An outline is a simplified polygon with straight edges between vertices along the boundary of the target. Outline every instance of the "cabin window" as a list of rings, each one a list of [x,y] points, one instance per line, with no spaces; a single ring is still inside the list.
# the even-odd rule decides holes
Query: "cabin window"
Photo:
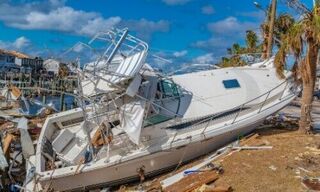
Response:
[[[227,89],[236,88],[240,88],[240,85],[237,79],[231,79],[227,80],[223,80],[224,87]]]
[[[176,84],[171,81],[167,80],[161,80],[160,83],[161,88],[164,99],[166,97],[176,97],[180,95],[179,92],[179,90]]]

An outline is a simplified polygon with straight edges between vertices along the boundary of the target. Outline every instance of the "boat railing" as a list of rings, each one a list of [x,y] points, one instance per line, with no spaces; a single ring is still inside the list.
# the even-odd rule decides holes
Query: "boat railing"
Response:
[[[243,116],[249,113],[247,111],[256,112],[251,115],[255,115],[260,113],[267,109],[266,107],[268,103],[269,103],[278,99],[280,103],[283,98],[284,94],[287,89],[289,82],[290,84],[290,79],[287,79],[272,89],[265,93],[242,104],[241,105],[234,108],[234,111],[238,111],[236,113],[232,113],[224,117],[225,118],[231,119],[230,123],[233,124],[243,119],[239,118]],[[215,114],[210,120],[204,128],[202,132],[203,135],[206,131],[206,129],[216,120],[220,120],[215,118],[216,116]],[[278,104],[278,102],[274,104],[271,107]],[[233,118],[229,118],[232,117],[233,115]]]
[[[286,90],[291,92],[290,97],[296,94],[295,90],[288,89],[288,85],[292,83],[291,79],[287,79],[281,83],[267,92],[246,102],[231,109],[228,113],[224,112],[218,113],[210,117],[193,125],[191,129],[198,129],[202,128],[201,134],[205,137],[206,135],[207,128],[215,124],[223,124],[216,128],[220,128],[228,125],[237,123],[245,119],[249,118],[277,105],[283,101],[283,100],[289,98],[285,96]],[[170,146],[175,142],[181,140],[181,137],[178,137],[178,134],[175,134],[171,142]],[[278,102],[274,101],[278,100]],[[273,105],[267,105],[272,104]]]

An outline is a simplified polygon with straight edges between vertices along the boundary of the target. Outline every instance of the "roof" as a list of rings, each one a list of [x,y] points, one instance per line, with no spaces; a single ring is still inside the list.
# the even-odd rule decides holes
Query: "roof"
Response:
[[[29,58],[31,57],[23,53],[17,51],[9,50],[0,49],[0,54],[5,54],[13,56],[21,59],[25,58]]]

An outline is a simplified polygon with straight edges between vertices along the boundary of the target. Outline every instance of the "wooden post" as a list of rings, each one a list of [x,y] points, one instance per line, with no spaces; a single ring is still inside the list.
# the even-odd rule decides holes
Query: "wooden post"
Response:
[[[46,94],[44,92],[43,97],[42,99],[43,101],[42,100],[43,104],[46,104]]]
[[[64,93],[61,93],[60,100],[60,111],[63,111],[64,107]]]
[[[270,16],[269,27],[268,44],[267,55],[268,60],[272,55],[273,43],[274,28],[276,13],[276,8],[277,0],[272,0]]]

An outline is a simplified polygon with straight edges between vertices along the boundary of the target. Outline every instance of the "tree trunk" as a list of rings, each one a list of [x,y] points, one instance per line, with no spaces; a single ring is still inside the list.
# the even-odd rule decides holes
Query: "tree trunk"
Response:
[[[319,47],[317,44],[310,40],[309,42],[308,40],[308,48],[306,58],[302,71],[303,90],[302,94],[301,107],[301,115],[299,123],[299,130],[308,133],[312,132],[311,131],[311,122],[312,120],[311,113],[313,97],[314,90],[316,77],[316,70],[317,62]]]
[[[274,28],[275,20],[276,16],[276,12],[277,0],[272,0],[271,6],[271,10],[269,18],[270,18],[269,24],[268,39],[267,57],[268,59],[271,58],[272,54],[273,44]]]

